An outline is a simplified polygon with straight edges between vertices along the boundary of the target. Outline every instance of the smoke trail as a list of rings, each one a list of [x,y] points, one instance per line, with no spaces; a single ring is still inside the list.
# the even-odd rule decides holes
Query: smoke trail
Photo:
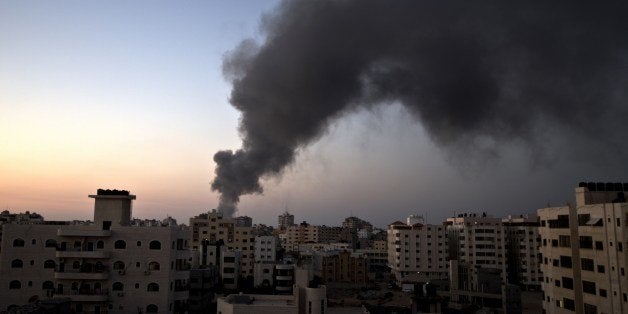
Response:
[[[224,60],[224,73],[233,83],[230,103],[242,113],[239,130],[243,139],[241,150],[221,151],[213,156],[217,166],[212,189],[221,192],[220,209],[229,214],[234,211],[241,195],[262,192],[260,177],[280,174],[285,166],[295,161],[295,150],[316,140],[333,120],[358,107],[401,102],[424,127],[434,142],[444,148],[451,148],[479,138],[487,138],[498,143],[515,140],[533,147],[543,142],[540,125],[548,125],[576,138],[601,140],[616,153],[625,154],[621,137],[626,135],[626,105],[628,29],[628,3],[621,1],[592,2],[588,1],[421,1],[339,0],[322,1],[299,0],[283,2],[272,15],[266,16],[262,26],[266,39],[261,45],[247,39]]]

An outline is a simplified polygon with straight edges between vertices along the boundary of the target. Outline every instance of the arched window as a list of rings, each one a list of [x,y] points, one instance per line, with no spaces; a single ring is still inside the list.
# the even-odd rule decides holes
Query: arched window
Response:
[[[46,281],[42,283],[42,288],[43,290],[47,290],[54,289],[54,283],[51,281]]]
[[[149,304],[146,308],[146,312],[149,313],[158,313],[158,309],[157,305],[153,304]]]
[[[23,263],[22,260],[18,259],[14,259],[13,261],[12,259],[11,266],[13,268],[21,268],[23,267]]]
[[[124,286],[123,283],[119,282],[115,282],[114,284],[113,282],[112,290],[115,291],[122,291],[124,290]]]
[[[104,249],[104,241],[100,240],[98,242],[97,240],[96,247],[98,249]]]
[[[138,247],[141,247],[141,243],[143,243],[141,241],[137,241],[137,243],[136,243]]]
[[[160,264],[158,262],[152,261],[154,262],[150,262],[148,265],[149,270],[160,270]]]
[[[17,280],[14,280],[9,283],[9,289],[20,289],[21,287],[21,282]]]
[[[51,260],[46,260],[44,263],[44,268],[55,268],[56,264],[55,261]]]
[[[126,247],[126,242],[122,240],[117,240],[114,245],[114,248],[117,249],[125,249]]]
[[[161,243],[158,241],[155,240],[150,242],[149,247],[152,250],[160,250],[161,248]]]
[[[147,291],[159,291],[159,286],[158,284],[153,282],[154,283],[149,283],[147,287]]]
[[[18,238],[13,240],[13,247],[24,247],[25,243],[26,242],[22,239]]]
[[[53,239],[47,239],[45,243],[45,247],[56,247],[57,245],[57,241]]]
[[[124,270],[125,268],[125,263],[122,261],[116,261],[115,263],[114,261],[113,268],[115,270]]]

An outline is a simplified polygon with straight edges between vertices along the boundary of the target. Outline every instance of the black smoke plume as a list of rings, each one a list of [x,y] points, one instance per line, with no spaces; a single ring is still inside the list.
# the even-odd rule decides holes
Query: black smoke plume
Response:
[[[230,103],[242,113],[239,129],[243,143],[238,151],[220,151],[213,156],[217,166],[212,189],[221,193],[219,209],[228,214],[233,213],[241,195],[262,192],[259,178],[280,174],[295,158],[295,151],[317,139],[332,121],[359,107],[402,103],[424,127],[434,142],[446,149],[482,139],[500,143],[515,141],[531,147],[543,144],[543,129],[557,129],[575,139],[601,141],[604,147],[614,147],[601,153],[625,153],[626,119],[628,113],[626,101],[628,58],[628,1],[461,1],[299,0],[282,2],[274,13],[263,17],[262,28],[266,39],[260,44],[246,39],[224,60],[224,73],[233,85]]]

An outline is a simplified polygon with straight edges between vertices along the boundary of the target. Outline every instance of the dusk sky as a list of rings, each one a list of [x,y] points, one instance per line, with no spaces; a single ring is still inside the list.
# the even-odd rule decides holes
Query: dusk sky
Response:
[[[241,149],[242,137],[238,130],[242,114],[229,103],[233,79],[223,71],[223,61],[235,55],[241,41],[253,38],[263,53],[268,34],[282,30],[261,29],[264,14],[275,12],[279,1],[114,1],[98,2],[70,1],[0,1],[0,208],[17,212],[36,211],[49,220],[92,219],[93,200],[86,197],[100,188],[125,189],[136,195],[133,215],[138,218],[175,218],[181,223],[188,223],[188,218],[218,206],[219,194],[211,189],[216,167],[213,157],[217,151]],[[381,95],[370,100],[376,105],[346,107],[324,123],[321,130],[305,141],[294,142],[295,157],[279,175],[262,175],[263,194],[242,195],[236,215],[250,215],[255,223],[276,224],[276,217],[287,208],[298,220],[317,224],[338,225],[351,214],[381,227],[412,214],[426,215],[429,222],[438,223],[444,218],[462,211],[485,212],[498,216],[531,212],[548,205],[557,206],[573,201],[573,189],[581,181],[628,182],[625,148],[618,148],[615,138],[596,141],[595,136],[579,134],[590,131],[584,120],[561,122],[556,113],[540,115],[533,123],[521,124],[532,136],[497,136],[484,130],[451,140],[438,130],[425,109],[403,103],[408,99],[402,90],[401,95]],[[623,128],[599,131],[603,137],[612,131],[619,138],[627,139],[625,92],[614,93],[607,114],[623,117]],[[615,69],[608,78],[625,89],[628,59],[624,53],[617,63],[604,64]],[[497,118],[491,118],[505,133],[522,131]],[[288,21],[286,6],[270,21]],[[271,45],[289,55],[291,45]],[[626,39],[616,45],[625,53]],[[539,107],[530,106],[530,111],[544,111]]]

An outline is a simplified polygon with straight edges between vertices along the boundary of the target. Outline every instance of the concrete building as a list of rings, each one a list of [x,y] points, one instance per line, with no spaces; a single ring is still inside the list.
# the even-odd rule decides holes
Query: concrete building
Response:
[[[402,282],[406,276],[412,275],[413,281],[420,282],[426,282],[435,279],[440,279],[447,278],[448,273],[447,252],[447,231],[445,225],[425,225],[421,223],[410,225],[397,221],[388,226],[388,264],[398,283]]]
[[[233,290],[237,289],[239,281],[241,270],[241,264],[242,255],[241,251],[237,250],[222,250],[220,260],[219,267],[223,285],[224,289]]]
[[[250,226],[250,217],[240,217],[234,218],[224,217],[222,213],[214,209],[210,212],[201,214],[194,217],[190,218],[190,245],[193,251],[199,251],[197,264],[201,266],[206,265],[217,265],[220,269],[220,256],[223,251],[241,251],[241,256],[240,275],[243,277],[253,276],[254,244],[254,227]]]
[[[322,260],[322,265],[321,276],[324,283],[329,283],[333,282],[338,283],[344,283],[359,284],[363,285],[369,282],[368,273],[369,266],[367,258],[359,254],[355,254],[345,251],[343,252],[338,252],[331,256],[325,256]]]
[[[53,299],[71,300],[71,311],[95,313],[111,313],[144,312],[177,313],[186,311],[188,296],[189,266],[188,262],[190,254],[187,244],[189,230],[184,226],[180,226],[172,219],[167,219],[158,225],[150,224],[133,225],[131,218],[132,200],[136,199],[126,191],[98,190],[98,194],[89,196],[95,199],[94,222],[87,222],[70,224],[66,223],[23,224],[13,223],[4,224],[2,243],[3,249],[0,255],[0,310],[4,310],[13,305],[25,304],[32,300]]]
[[[503,229],[506,235],[506,257],[507,279],[507,283],[517,285],[525,290],[540,291],[541,285],[543,278],[539,262],[541,239],[539,233],[539,223],[538,218],[535,213],[534,215],[522,215],[515,217],[510,216],[506,218],[502,219]]]
[[[273,236],[257,236],[255,239],[255,251],[254,274],[254,286],[259,287],[270,288],[274,284],[273,271],[276,263],[278,244],[277,238]]]
[[[319,243],[319,234],[320,228],[319,226],[311,225],[304,221],[301,224],[287,227],[285,233],[285,242],[281,245],[287,250],[294,251],[298,250],[298,245],[308,243]]]
[[[294,215],[290,214],[286,211],[284,213],[278,216],[278,228],[279,230],[283,230],[287,229],[287,228],[295,225],[294,222]]]
[[[543,310],[547,313],[628,313],[628,282],[626,273],[628,268],[628,247],[624,248],[628,242],[628,204],[625,197],[628,187],[628,183],[581,183],[575,190],[576,200],[575,205],[538,209],[538,214],[540,221],[541,249],[542,263],[541,267],[544,277],[542,287],[544,294]]]
[[[258,313],[262,314],[266,313],[273,314],[283,313],[290,314],[321,314],[328,313],[327,308],[326,287],[312,283],[312,273],[304,269],[297,269],[295,274],[297,278],[289,294],[279,295],[243,294],[229,295],[225,297],[218,298],[217,307],[217,312],[223,314],[239,314]]]

